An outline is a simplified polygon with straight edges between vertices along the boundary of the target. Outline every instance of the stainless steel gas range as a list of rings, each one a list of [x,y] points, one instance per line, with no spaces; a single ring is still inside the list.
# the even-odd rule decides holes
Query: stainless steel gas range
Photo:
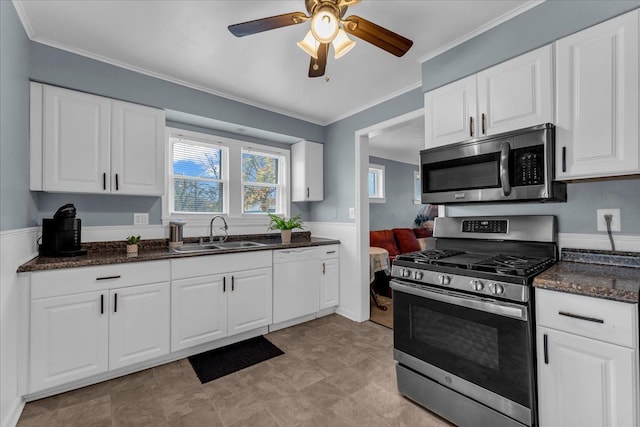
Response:
[[[392,279],[394,319],[394,354],[399,392],[459,426],[487,427],[537,426],[535,369],[534,304],[531,287],[534,276],[554,264],[557,260],[556,225],[554,216],[512,216],[504,217],[437,218],[434,229],[435,249],[401,255],[395,259],[392,269]]]

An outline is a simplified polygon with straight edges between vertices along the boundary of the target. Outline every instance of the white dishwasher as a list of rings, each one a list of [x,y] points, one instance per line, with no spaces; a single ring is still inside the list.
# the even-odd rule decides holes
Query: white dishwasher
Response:
[[[297,248],[277,250],[273,252],[273,323],[275,324],[318,312],[319,308],[320,276],[319,272],[320,266],[320,250],[316,247],[306,247],[304,248]]]

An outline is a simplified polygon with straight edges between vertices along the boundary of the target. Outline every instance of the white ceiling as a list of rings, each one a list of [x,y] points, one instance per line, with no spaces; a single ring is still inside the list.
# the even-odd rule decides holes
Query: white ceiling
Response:
[[[369,136],[369,155],[373,156],[405,163],[419,165],[419,151],[424,149],[424,116],[420,116],[395,125],[384,128],[378,131],[372,132]]]
[[[329,57],[326,74],[327,78],[308,79],[309,57],[294,44],[302,39],[309,27],[309,22],[240,38],[233,37],[226,27],[231,24],[296,11],[305,11],[304,0],[172,1],[168,0],[16,1],[16,7],[30,38],[36,41],[271,110],[320,124],[328,124],[420,85],[421,79],[420,59],[453,45],[539,3],[528,0],[431,0],[427,1],[365,0],[349,8],[345,16],[356,14],[413,40],[415,44],[404,57],[398,58],[359,39],[354,49],[338,60]]]

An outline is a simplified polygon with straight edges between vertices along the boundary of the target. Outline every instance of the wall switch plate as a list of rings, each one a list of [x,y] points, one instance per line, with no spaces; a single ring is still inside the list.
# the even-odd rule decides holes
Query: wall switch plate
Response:
[[[621,228],[620,209],[597,209],[597,231],[607,231],[607,227],[605,219],[604,220],[605,215],[612,215],[611,228],[611,232],[620,232]]]
[[[149,218],[148,213],[134,213],[133,216],[133,225],[148,225],[149,223]]]
[[[349,219],[355,219],[356,214],[355,212],[355,208],[353,207],[351,208],[349,208]]]

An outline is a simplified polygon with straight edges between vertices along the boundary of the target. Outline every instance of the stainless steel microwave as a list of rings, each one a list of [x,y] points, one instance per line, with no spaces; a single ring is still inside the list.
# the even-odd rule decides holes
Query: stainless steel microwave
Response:
[[[554,181],[554,126],[548,123],[516,131],[476,139],[468,142],[458,143],[420,151],[421,168],[422,203],[439,204],[516,201],[566,201],[566,184]]]

